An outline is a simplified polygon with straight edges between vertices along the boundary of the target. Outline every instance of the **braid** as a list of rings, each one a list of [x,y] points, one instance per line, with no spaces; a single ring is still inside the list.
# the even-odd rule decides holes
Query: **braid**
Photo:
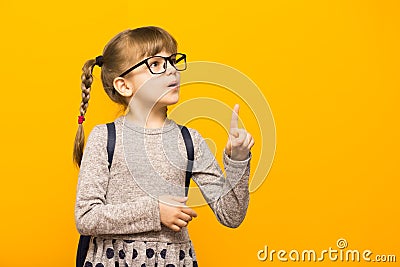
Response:
[[[82,100],[80,106],[80,115],[83,116],[85,115],[88,107],[88,102],[90,98],[90,94],[91,86],[93,82],[93,78],[92,71],[96,63],[97,62],[93,59],[87,61],[84,65],[82,69],[83,72],[81,76],[82,83],[81,84],[82,96]],[[73,158],[74,163],[80,166],[83,154],[85,138],[83,126],[82,124],[79,124],[75,139],[74,145]]]
[[[85,115],[88,105],[88,102],[90,98],[90,94],[91,86],[93,82],[92,69],[94,67],[91,67],[91,69],[87,69],[83,68],[83,72],[81,78],[82,82],[81,85],[82,95],[82,99],[80,107],[80,115],[83,116]]]

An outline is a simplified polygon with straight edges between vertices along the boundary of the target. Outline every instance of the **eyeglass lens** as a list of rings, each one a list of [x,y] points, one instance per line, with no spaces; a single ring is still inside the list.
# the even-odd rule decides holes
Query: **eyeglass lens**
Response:
[[[150,69],[153,73],[161,73],[165,71],[167,66],[167,60],[163,57],[159,56],[155,56],[153,57],[148,59],[147,62]],[[172,65],[179,71],[185,70],[186,68],[186,60],[184,55],[179,54],[175,54],[170,57],[171,60],[168,62],[171,63],[172,61]]]

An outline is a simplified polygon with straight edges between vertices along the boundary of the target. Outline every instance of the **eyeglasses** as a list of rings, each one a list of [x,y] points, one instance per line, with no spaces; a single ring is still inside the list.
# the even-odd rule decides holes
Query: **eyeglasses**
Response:
[[[133,70],[140,66],[144,64],[146,64],[147,67],[152,74],[160,74],[165,72],[167,68],[167,62],[171,62],[170,63],[176,70],[181,71],[185,70],[187,68],[186,61],[186,54],[180,53],[175,53],[168,57],[158,56],[153,56],[145,59],[130,68],[118,76],[122,77],[126,75]]]

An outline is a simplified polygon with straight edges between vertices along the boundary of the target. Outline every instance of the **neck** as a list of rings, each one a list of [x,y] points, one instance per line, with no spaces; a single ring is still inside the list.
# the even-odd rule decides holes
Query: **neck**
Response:
[[[142,127],[147,128],[161,128],[164,124],[167,117],[167,106],[159,107],[155,106],[148,108],[143,106],[138,103],[135,103],[129,107],[129,111],[125,117],[132,122]]]

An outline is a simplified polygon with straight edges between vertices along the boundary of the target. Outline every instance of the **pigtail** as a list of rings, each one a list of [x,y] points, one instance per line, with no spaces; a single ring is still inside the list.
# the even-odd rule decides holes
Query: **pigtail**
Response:
[[[80,115],[78,118],[78,128],[75,139],[74,145],[73,156],[73,160],[75,164],[79,167],[82,159],[85,142],[85,138],[84,129],[82,124],[84,120],[84,117],[86,113],[88,105],[88,102],[90,98],[90,94],[91,86],[93,82],[93,77],[92,73],[93,69],[96,64],[96,60],[92,59],[87,61],[84,65],[82,69],[83,72],[81,78],[82,82],[81,84],[82,96],[82,100],[80,106]]]

